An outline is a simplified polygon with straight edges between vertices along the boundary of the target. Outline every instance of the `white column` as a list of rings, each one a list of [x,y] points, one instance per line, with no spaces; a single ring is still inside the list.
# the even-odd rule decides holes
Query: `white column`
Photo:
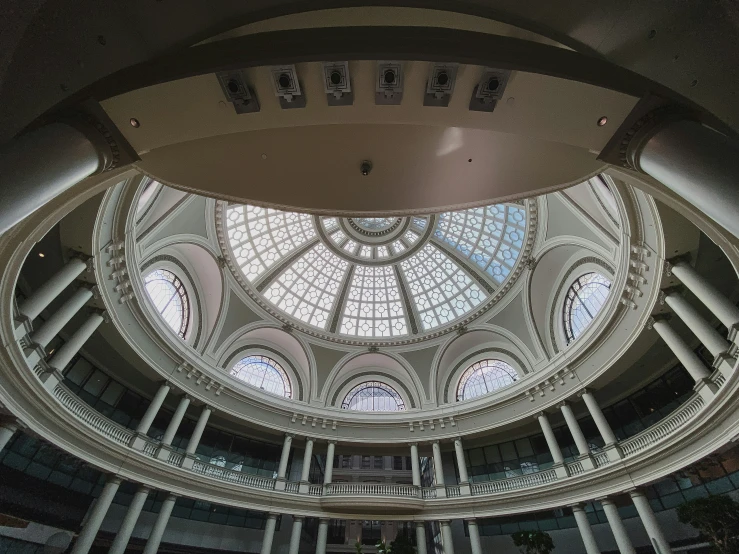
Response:
[[[4,448],[19,428],[18,424],[12,421],[0,421],[0,451]]]
[[[80,351],[82,347],[102,323],[104,319],[100,313],[92,313],[88,318],[61,347],[48,362],[50,366],[61,372],[78,352]]]
[[[590,454],[590,449],[586,439],[582,432],[580,427],[573,413],[570,405],[566,402],[561,402],[559,406],[567,424],[569,430],[574,440],[579,453],[581,456]]]
[[[619,550],[620,554],[636,554],[635,550],[633,546],[621,519],[616,506],[607,498],[600,499],[600,501]]]
[[[176,495],[170,494],[163,502],[161,507],[159,513],[142,554],[157,554],[165,530],[176,500]]]
[[[272,547],[277,518],[279,514],[273,513],[269,513],[266,521],[265,528],[264,536],[261,549],[259,554],[271,554]]]
[[[539,422],[546,441],[554,462],[556,464],[564,464],[564,459],[562,453],[547,417],[547,416],[543,411],[536,415]]]
[[[435,482],[437,486],[444,486],[445,484],[442,459],[439,441],[437,440],[432,443],[433,457],[434,462]]]
[[[653,545],[657,544],[659,554],[673,554],[668,541],[663,533],[659,524],[656,519],[650,504],[643,491],[636,489],[629,492],[636,509]]]
[[[26,299],[19,303],[19,312],[31,320],[35,319],[50,303],[86,269],[86,263],[78,257],[73,257],[66,264]]]
[[[457,437],[454,441],[455,452],[458,469],[461,483],[469,483],[469,478],[466,465],[462,441],[461,437]]]
[[[421,485],[420,462],[417,443],[410,443],[411,455],[412,481],[414,486],[420,487]]]
[[[314,439],[310,438],[306,438],[306,443],[304,453],[303,462],[301,470],[301,482],[308,482],[309,478],[313,447],[314,443]]]
[[[440,521],[441,533],[443,549],[444,554],[454,554],[454,550],[452,536],[452,532],[449,519]]]
[[[607,446],[617,443],[617,439],[608,422],[603,414],[597,401],[588,389],[583,389],[580,393],[580,395],[584,401],[588,410],[596,425],[600,434],[603,439],[606,446]]]
[[[301,516],[293,516],[293,521],[290,540],[289,547],[289,554],[299,554],[300,544],[302,529],[304,518]]]
[[[644,126],[630,142],[627,156],[635,167],[653,177],[697,207],[733,234],[739,237],[739,189],[736,185],[736,177],[739,173],[739,147],[736,140],[689,119],[662,118],[658,123]]]
[[[317,532],[316,543],[316,554],[326,554],[327,537],[329,520],[327,519],[320,519],[318,528]]]
[[[475,519],[468,519],[467,521],[470,541],[471,554],[482,554],[481,542],[480,539],[479,530]]]
[[[653,322],[653,327],[694,380],[697,382],[710,376],[710,372],[703,363],[693,351],[664,319],[660,319]]]
[[[198,420],[186,448],[186,454],[193,454],[198,446],[212,410],[210,406],[204,404]]]
[[[0,189],[2,193],[0,204],[0,235],[63,192],[92,174],[103,171],[112,161],[112,152],[100,133],[93,131],[87,135],[75,127],[64,123],[54,122],[22,134],[0,148]]]
[[[169,423],[161,440],[162,444],[167,445],[171,444],[182,421],[189,405],[192,399],[186,394],[181,397],[181,399]]]
[[[151,489],[142,485],[138,489],[134,495],[130,505],[112,544],[107,554],[122,554],[124,553],[144,504]]]
[[[671,292],[665,295],[665,301],[714,357],[729,350],[729,344],[698,312],[685,298],[676,292]]]
[[[732,326],[739,321],[739,308],[695,271],[695,270],[686,260],[681,260],[672,265],[670,270],[722,323],[727,329],[731,330]],[[736,213],[733,218],[736,220]]]
[[[52,339],[57,336],[63,328],[86,303],[93,295],[92,291],[87,287],[81,287],[75,291],[71,297],[63,303],[61,307],[37,330],[32,333],[31,340],[43,348],[45,348]]]
[[[285,434],[281,455],[279,463],[277,475],[277,479],[284,479],[286,474],[287,467],[293,435],[289,434]]]
[[[140,421],[136,429],[136,433],[144,435],[148,432],[154,419],[162,405],[165,398],[170,389],[170,385],[167,381],[161,384],[154,398],[153,398],[144,415]]]
[[[101,494],[97,499],[91,510],[91,512],[84,525],[71,551],[71,554],[87,554],[98,532],[103,520],[118,489],[122,481],[119,477],[111,475],[106,482]]]
[[[585,548],[587,554],[602,554],[598,547],[587,516],[586,512],[581,504],[576,504],[571,506],[573,513],[575,519],[583,541]]]
[[[427,554],[426,536],[425,523],[424,521],[416,521],[415,524],[416,538],[416,542],[417,554]]]
[[[324,470],[324,485],[332,483],[332,477],[334,461],[335,443],[334,441],[329,441],[327,449],[326,462]],[[320,531],[320,525],[319,528]]]

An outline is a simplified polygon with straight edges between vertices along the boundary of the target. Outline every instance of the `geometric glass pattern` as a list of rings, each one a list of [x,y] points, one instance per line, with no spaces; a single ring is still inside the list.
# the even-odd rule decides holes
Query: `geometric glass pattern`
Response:
[[[405,410],[405,405],[403,400],[396,390],[384,383],[375,381],[361,383],[349,391],[343,401],[341,407],[343,409],[361,411],[400,411]]]
[[[468,314],[489,299],[491,290],[504,283],[517,263],[526,240],[527,222],[525,207],[515,204],[503,204],[426,216],[371,218],[344,218],[337,216],[316,216],[234,203],[224,209],[224,228],[235,263],[245,278],[266,301],[288,316],[307,324],[345,337],[391,339],[443,328]]]
[[[290,381],[287,374],[280,364],[271,358],[260,355],[249,355],[238,361],[231,369],[231,375],[245,382],[249,385],[263,390],[269,393],[290,398],[292,397],[291,386]]]
[[[486,295],[474,281],[453,260],[434,245],[426,244],[423,248],[409,258],[400,263],[404,276],[418,310],[424,330],[433,329],[444,325],[468,313],[483,301]]]
[[[487,394],[501,388],[506,387],[518,380],[518,375],[514,368],[507,363],[501,360],[491,359],[487,359],[475,363],[465,370],[460,379],[457,389],[457,401],[467,400]]]
[[[454,212],[447,212],[439,215],[435,236],[453,247],[461,255],[473,262],[492,277],[497,283],[501,284],[512,270],[523,246],[526,227],[526,213],[522,207],[514,205],[500,204]]]
[[[340,331],[342,334],[366,337],[382,337],[401,336],[407,334],[407,326],[399,287],[391,265],[370,267],[366,266],[356,266],[350,283]]]
[[[157,311],[165,321],[181,338],[185,337],[188,327],[190,310],[188,296],[180,279],[170,271],[162,269],[158,269],[149,273],[144,279],[145,287],[149,296]]]
[[[358,225],[366,229],[374,231],[375,230],[379,230],[390,226],[398,218],[353,218],[353,221]]]
[[[572,342],[592,321],[604,305],[610,292],[611,281],[598,272],[589,272],[576,279],[569,288],[566,295],[563,310],[563,321],[567,343]]]
[[[265,298],[287,314],[316,327],[325,328],[349,265],[347,261],[335,255],[324,244],[317,244],[301,256],[282,273],[275,280],[264,292]]]
[[[247,280],[253,282],[269,268],[297,248],[316,236],[312,216],[249,205],[230,205],[227,210],[227,230],[230,244],[238,264]]]

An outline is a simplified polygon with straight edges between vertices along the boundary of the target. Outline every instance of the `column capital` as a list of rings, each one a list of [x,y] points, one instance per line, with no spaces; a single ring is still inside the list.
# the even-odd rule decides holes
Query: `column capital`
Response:
[[[302,522],[305,520],[305,516],[295,515],[292,516],[293,522]]]
[[[416,446],[417,448],[420,444],[420,441],[410,441],[405,444],[410,447]]]
[[[204,404],[203,406],[203,410],[208,410],[211,414],[215,413],[216,410],[215,409],[212,405],[208,404]]]
[[[269,512],[268,515],[268,519],[276,519],[282,514],[275,512]]]
[[[584,503],[580,502],[577,503],[566,505],[574,511],[584,511]]]
[[[292,439],[296,437],[296,433],[294,432],[287,432],[284,434],[285,440],[286,441],[292,441]]]
[[[590,388],[581,388],[576,394],[577,396],[581,398],[586,395],[588,395],[592,396],[594,392],[594,389]]]
[[[629,494],[631,498],[638,497],[646,497],[646,494],[644,490],[638,487],[634,487],[623,491]]]
[[[451,524],[451,520],[447,519],[443,519],[445,520],[439,520],[438,522],[440,525],[447,526]]]
[[[603,496],[605,497],[600,497],[593,500],[598,502],[602,505],[612,505],[615,503],[607,496]]]
[[[329,521],[330,523],[330,518],[319,518],[319,524],[324,524],[328,525]]]
[[[119,485],[123,482],[123,478],[115,474],[110,474],[106,480],[106,484],[109,483]]]
[[[28,427],[20,421],[16,419],[10,418],[5,419],[0,419],[0,427],[7,429],[14,433],[19,430],[23,430]]]
[[[473,517],[468,517],[470,518],[464,518],[464,522],[465,521],[469,524],[471,524],[476,525],[477,521],[477,518]]]
[[[556,407],[560,409],[561,410],[562,408],[570,406],[570,402],[569,401],[565,399],[556,404]]]
[[[318,439],[314,437],[310,436],[304,436],[306,443],[309,442],[315,443]]]
[[[336,439],[330,439],[332,440],[327,440],[327,444],[336,446],[338,442]]]
[[[542,410],[533,415],[534,419],[538,420],[543,417],[543,418],[548,420],[548,418],[546,412]]]
[[[170,500],[176,501],[176,499],[180,497],[180,496],[181,495],[170,492],[167,496],[165,500],[165,501]]]
[[[458,437],[454,437],[453,441],[456,443],[457,442],[463,443],[463,438],[461,436],[456,436]]]

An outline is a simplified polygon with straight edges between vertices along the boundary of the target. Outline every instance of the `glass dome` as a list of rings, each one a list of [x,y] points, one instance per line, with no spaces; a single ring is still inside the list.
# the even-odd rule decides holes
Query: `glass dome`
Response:
[[[530,231],[526,204],[509,203],[425,216],[399,217],[361,217],[315,216],[248,205],[222,205],[223,249],[231,254],[228,261],[237,278],[248,292],[266,309],[287,323],[326,338],[352,342],[375,341],[390,342],[434,336],[478,315],[499,298],[498,292],[516,271]]]

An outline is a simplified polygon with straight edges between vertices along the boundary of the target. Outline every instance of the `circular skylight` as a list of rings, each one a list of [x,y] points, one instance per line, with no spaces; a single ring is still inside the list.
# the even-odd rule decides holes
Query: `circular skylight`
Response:
[[[277,317],[308,332],[346,342],[419,340],[424,337],[434,336],[475,317],[499,298],[511,276],[517,272],[517,263],[528,241],[527,207],[510,203],[425,216],[348,218],[327,216],[321,217],[248,205],[224,205],[220,206],[224,235],[223,249],[231,252],[227,261],[248,293]]]

